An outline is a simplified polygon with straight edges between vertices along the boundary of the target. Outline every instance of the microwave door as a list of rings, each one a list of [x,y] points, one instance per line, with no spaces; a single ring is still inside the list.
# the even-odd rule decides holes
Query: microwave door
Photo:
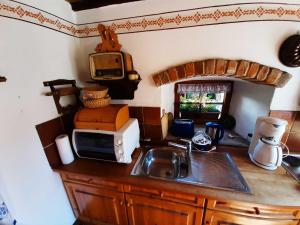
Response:
[[[104,134],[98,133],[82,132],[78,132],[80,133],[76,133],[75,141],[78,155],[83,158],[101,159],[102,160],[117,161],[116,156],[114,150],[114,135]]]

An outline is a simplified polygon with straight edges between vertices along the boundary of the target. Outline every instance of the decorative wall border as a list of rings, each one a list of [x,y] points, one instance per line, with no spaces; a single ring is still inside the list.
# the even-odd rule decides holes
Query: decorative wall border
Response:
[[[172,29],[178,29],[191,27],[248,22],[277,21],[296,22],[300,22],[300,4],[254,2],[248,3],[240,3],[223,5],[219,5],[190,9],[167,12],[110,20],[81,24],[75,24],[69,21],[48,12],[32,6],[12,0],[3,0],[0,4],[0,17],[4,17],[19,20],[40,26],[69,35],[74,37],[83,38],[99,36],[97,28],[98,23],[102,23],[114,30],[118,34],[124,34],[141,32],[156,31]]]
[[[79,37],[77,35],[78,25],[71,22],[53,14],[35,7],[19,2],[12,0],[0,0],[0,17],[4,17],[19,20],[46,28],[68,35],[75,37]]]

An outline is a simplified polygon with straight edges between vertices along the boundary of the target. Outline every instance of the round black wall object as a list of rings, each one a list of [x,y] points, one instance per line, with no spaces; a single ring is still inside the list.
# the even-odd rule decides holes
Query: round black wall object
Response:
[[[300,65],[300,35],[296,34],[289,37],[283,42],[279,50],[279,59],[281,62],[283,64],[289,67],[299,67]]]

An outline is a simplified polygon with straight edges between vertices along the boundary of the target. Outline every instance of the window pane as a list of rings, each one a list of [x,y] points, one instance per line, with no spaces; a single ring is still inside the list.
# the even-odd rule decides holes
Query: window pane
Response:
[[[180,100],[179,111],[183,113],[199,113],[222,112],[222,108],[224,101],[225,97],[225,93],[221,93],[206,93],[202,94],[196,93],[191,93],[181,94],[180,96]]]
[[[180,103],[200,103],[202,98],[201,94],[200,96],[199,93],[186,93],[188,94],[184,94],[180,95]]]
[[[201,113],[201,108],[200,104],[196,103],[197,104],[189,103],[181,103],[179,109],[180,112],[187,113]]]
[[[203,104],[201,110],[201,112],[221,112],[222,110],[222,104]]]
[[[180,97],[180,103],[224,103],[225,93],[207,93],[203,94],[195,93],[188,93],[186,94],[181,94]]]
[[[209,94],[204,94],[204,100],[205,98],[204,102],[215,103],[223,103],[224,101],[225,94],[223,93],[207,93]]]

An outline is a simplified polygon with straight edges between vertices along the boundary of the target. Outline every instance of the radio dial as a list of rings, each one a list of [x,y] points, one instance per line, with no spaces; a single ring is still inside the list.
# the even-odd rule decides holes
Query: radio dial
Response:
[[[118,139],[120,140],[117,140],[117,145],[119,145],[119,147],[122,143],[122,140]]]

